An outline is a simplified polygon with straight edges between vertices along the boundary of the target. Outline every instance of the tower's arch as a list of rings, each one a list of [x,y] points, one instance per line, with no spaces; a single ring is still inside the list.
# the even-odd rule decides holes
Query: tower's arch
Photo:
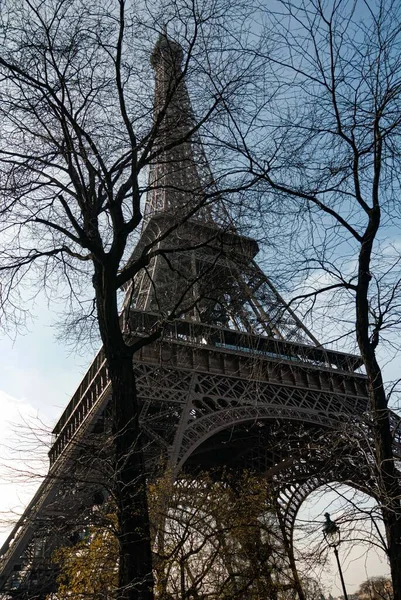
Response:
[[[184,467],[187,461],[209,450],[208,446],[215,447],[215,438],[222,432],[229,432],[229,436],[232,437],[233,431],[242,427],[246,428],[251,439],[252,433],[258,434],[269,425],[273,425],[279,423],[298,424],[317,426],[328,429],[334,427],[344,415],[326,415],[319,412],[313,412],[301,408],[284,406],[272,403],[262,406],[235,406],[209,414],[190,424],[183,436],[180,458],[177,467],[178,471]]]

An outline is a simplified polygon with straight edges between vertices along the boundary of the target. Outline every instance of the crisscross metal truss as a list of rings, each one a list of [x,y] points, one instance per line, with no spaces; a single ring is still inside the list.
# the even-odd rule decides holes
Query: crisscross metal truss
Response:
[[[269,423],[297,423],[322,430],[330,428],[343,419],[360,414],[366,409],[366,378],[352,370],[357,364],[354,357],[266,337],[251,335],[215,327],[179,321],[171,324],[161,340],[145,346],[135,355],[134,367],[141,410],[140,418],[145,441],[146,464],[150,477],[167,468],[177,472],[182,468],[200,468],[230,459],[226,451],[237,455],[239,467],[259,460],[264,472],[284,459],[282,449],[275,451],[269,443]],[[4,546],[1,567],[4,580],[9,582],[15,565],[25,565],[35,540],[33,536],[37,524],[43,522],[56,496],[60,480],[70,471],[74,456],[79,456],[80,445],[86,442],[107,410],[111,392],[103,354],[99,353],[55,429],[55,439],[51,452],[52,465],[48,476]],[[302,445],[302,439],[296,434],[295,446]]]
[[[290,461],[283,461],[283,469],[278,465],[266,473],[270,477],[276,497],[276,511],[280,522],[282,533],[290,548],[293,543],[293,535],[297,514],[302,504],[309,495],[323,485],[335,482],[345,483],[375,498],[380,497],[379,479],[375,474],[375,466],[373,462],[373,454],[368,452],[368,446],[373,442],[370,431],[363,421],[355,422],[351,417],[342,431],[331,431],[324,434],[317,429],[310,435],[315,442],[297,450],[292,449]],[[347,428],[352,431],[352,436],[344,434]]]
[[[261,420],[287,420],[318,425],[322,427],[330,427],[348,415],[354,415],[361,411],[366,404],[366,399],[360,396],[320,389],[313,389],[277,382],[268,382],[261,379],[244,378],[219,374],[196,372],[183,369],[136,363],[135,368],[139,396],[144,400],[141,417],[144,429],[153,440],[167,449],[171,462],[179,470],[198,446],[221,430],[247,422],[253,422]]]

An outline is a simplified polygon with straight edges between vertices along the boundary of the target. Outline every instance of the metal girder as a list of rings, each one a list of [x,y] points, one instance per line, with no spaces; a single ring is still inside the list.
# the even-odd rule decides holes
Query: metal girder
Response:
[[[368,447],[372,442],[370,431],[366,424],[351,419],[344,423],[344,431],[328,430],[325,436],[315,432],[316,439],[311,435],[312,443],[308,446],[301,448],[291,456],[290,460],[268,471],[266,475],[271,480],[276,497],[276,507],[280,514],[280,521],[283,533],[288,543],[292,546],[295,523],[298,512],[302,504],[310,494],[322,486],[333,482],[346,484],[374,498],[378,498],[380,494],[378,487],[379,483],[374,477],[373,457],[369,456]],[[353,435],[349,435],[351,428],[355,428]]]

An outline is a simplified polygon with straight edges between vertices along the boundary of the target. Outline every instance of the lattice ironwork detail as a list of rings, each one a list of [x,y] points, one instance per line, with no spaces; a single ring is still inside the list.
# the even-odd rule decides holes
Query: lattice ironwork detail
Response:
[[[278,487],[278,502],[283,511],[284,528],[290,537],[297,510],[305,497],[321,481],[307,461],[288,456],[265,445],[265,432],[272,423],[300,424],[319,430],[332,428],[340,422],[363,413],[367,406],[366,379],[360,372],[360,357],[324,349],[286,303],[255,261],[259,245],[253,240],[240,235],[234,226],[221,198],[211,205],[207,193],[215,185],[199,135],[189,136],[194,119],[181,67],[182,48],[164,35],[158,41],[151,59],[156,75],[154,122],[161,122],[155,142],[156,156],[151,166],[143,230],[132,258],[138,258],[151,241],[156,250],[169,250],[168,262],[160,253],[135,279],[128,290],[121,321],[127,339],[133,343],[147,336],[163,323],[162,339],[144,346],[135,355],[134,368],[141,411],[140,418],[144,438],[147,474],[151,477],[167,468],[176,472],[192,465],[202,466],[202,457],[214,452],[223,431],[233,431],[232,443],[242,443],[246,436],[262,440],[260,445],[255,444],[237,460],[257,462],[263,453],[263,470]],[[34,553],[45,540],[36,524],[46,522],[64,492],[63,483],[82,447],[106,414],[111,392],[104,355],[100,350],[55,427],[48,475],[1,550],[1,589],[11,589],[13,568],[21,563],[21,583]],[[400,448],[400,424],[394,419],[394,444]],[[177,225],[177,214],[185,215],[190,213],[192,218]],[[341,477],[345,474],[340,464],[337,471]],[[171,229],[169,237],[161,235]],[[83,491],[77,488],[75,496]]]

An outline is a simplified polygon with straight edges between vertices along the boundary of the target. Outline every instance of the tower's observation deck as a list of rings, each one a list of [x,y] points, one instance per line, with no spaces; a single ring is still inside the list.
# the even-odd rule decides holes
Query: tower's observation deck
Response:
[[[267,404],[272,412],[271,418],[284,418],[307,421],[328,426],[333,425],[339,418],[362,412],[366,409],[366,391],[365,376],[356,372],[362,364],[359,357],[312,346],[184,320],[178,319],[164,326],[162,339],[145,346],[136,354],[134,364],[142,406],[141,422],[148,433],[155,427],[153,443],[161,441],[171,403],[181,404],[187,400],[187,379],[189,373],[196,373],[203,381],[204,395],[209,397],[210,390],[219,378],[231,384],[220,389],[220,395],[214,392],[214,402],[209,401],[208,409],[216,420],[222,404],[241,403],[244,413],[251,413],[250,419]],[[61,456],[83,424],[104,408],[104,394],[111,394],[103,355],[100,351],[54,429],[54,442],[49,454],[52,465]],[[146,312],[132,311],[127,325],[131,332],[132,342],[149,334],[158,324],[158,315]],[[200,391],[197,402],[186,425],[195,430],[205,414]],[[163,446],[169,456],[180,452],[167,438]],[[169,380],[174,372],[176,379],[173,389]],[[178,427],[178,422],[172,422],[173,429]],[[155,409],[156,404],[159,408],[159,415]],[[280,391],[278,395],[271,390]]]

